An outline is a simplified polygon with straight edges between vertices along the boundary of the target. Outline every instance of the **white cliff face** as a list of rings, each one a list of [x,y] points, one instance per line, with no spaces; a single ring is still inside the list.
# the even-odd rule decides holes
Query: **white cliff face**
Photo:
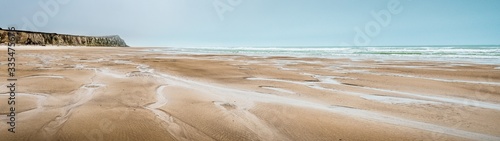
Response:
[[[16,43],[19,45],[48,45],[71,46],[100,46],[123,47],[128,47],[124,40],[117,35],[111,36],[87,36],[69,35],[53,33],[34,32],[28,31],[14,31],[16,39]],[[0,44],[8,43],[8,33],[13,31],[0,30]]]

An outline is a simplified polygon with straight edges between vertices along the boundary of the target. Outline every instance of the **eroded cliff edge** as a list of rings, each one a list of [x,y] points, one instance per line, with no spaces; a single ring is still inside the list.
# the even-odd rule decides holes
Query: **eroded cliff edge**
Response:
[[[43,46],[47,45],[62,46],[96,46],[117,47],[128,47],[124,40],[117,35],[109,36],[86,36],[72,35],[52,33],[38,32],[18,30],[14,31],[4,30],[6,29],[0,29],[0,44],[5,44],[9,42],[8,33],[11,32],[15,35],[17,45],[38,45]]]

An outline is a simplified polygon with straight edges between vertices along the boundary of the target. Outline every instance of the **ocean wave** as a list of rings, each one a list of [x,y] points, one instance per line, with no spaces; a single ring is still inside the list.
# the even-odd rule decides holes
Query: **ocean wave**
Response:
[[[195,54],[233,54],[255,56],[282,56],[305,57],[337,58],[354,57],[376,58],[391,59],[414,59],[418,60],[423,59],[434,59],[438,58],[443,59],[467,59],[465,61],[480,63],[493,63],[500,64],[500,46],[441,46],[437,47],[433,46],[411,47],[404,46],[398,47],[390,46],[392,47],[196,47],[172,48],[162,49],[162,51],[167,51],[172,53]]]

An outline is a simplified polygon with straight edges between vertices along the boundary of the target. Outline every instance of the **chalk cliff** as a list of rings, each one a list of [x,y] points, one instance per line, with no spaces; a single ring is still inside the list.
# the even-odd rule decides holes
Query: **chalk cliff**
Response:
[[[86,36],[72,35],[52,33],[39,32],[25,31],[20,30],[12,31],[5,30],[0,28],[0,44],[5,44],[9,42],[8,36],[8,32],[14,33],[16,40],[16,45],[39,45],[43,46],[47,45],[64,46],[95,46],[124,47],[128,47],[124,40],[117,35],[109,36]]]

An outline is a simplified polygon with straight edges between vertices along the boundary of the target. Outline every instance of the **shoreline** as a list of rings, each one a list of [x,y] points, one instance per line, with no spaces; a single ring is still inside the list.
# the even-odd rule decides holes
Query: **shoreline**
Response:
[[[476,58],[475,59],[467,58],[451,58],[447,57],[443,58],[435,57],[430,57],[421,56],[423,57],[409,56],[359,56],[353,55],[337,56],[333,57],[309,56],[278,55],[239,54],[229,53],[210,53],[188,52],[182,52],[174,50],[165,50],[168,49],[181,49],[181,47],[115,47],[93,46],[24,46],[19,46],[21,50],[40,50],[63,49],[104,49],[115,48],[126,49],[128,48],[132,50],[138,49],[142,52],[149,52],[153,54],[158,53],[162,53],[172,55],[181,55],[188,56],[192,55],[211,56],[241,56],[259,58],[284,58],[307,59],[348,59],[351,61],[369,61],[386,62],[384,61],[393,62],[402,62],[400,63],[413,62],[417,63],[420,62],[428,62],[445,64],[450,65],[464,66],[477,65],[495,65],[499,63],[496,58],[484,58],[480,59]],[[7,48],[7,45],[0,45],[0,49]],[[500,65],[497,65],[496,69],[500,69]],[[406,58],[407,59],[401,59],[401,57]]]

